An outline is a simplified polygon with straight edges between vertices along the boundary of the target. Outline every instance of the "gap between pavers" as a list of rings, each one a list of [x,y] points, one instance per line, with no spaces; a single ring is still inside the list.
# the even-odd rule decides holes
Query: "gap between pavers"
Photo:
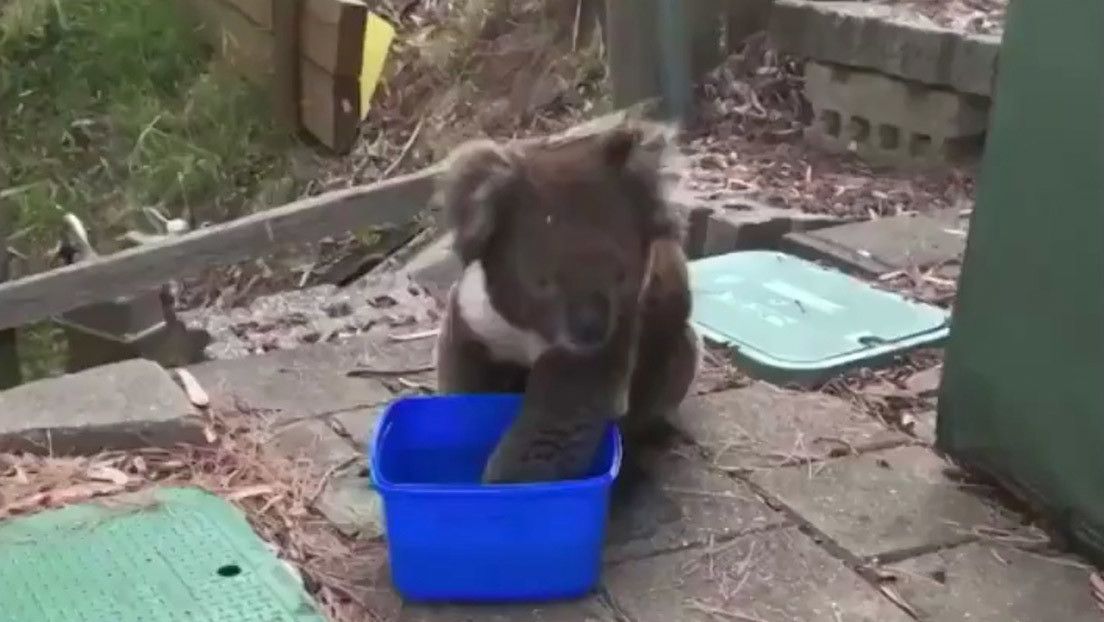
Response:
[[[1090,570],[1077,560],[1067,557],[1050,557],[995,544],[971,543],[964,546],[941,550],[880,568],[880,573],[893,576],[892,584],[898,592],[918,613],[924,622],[956,622],[964,620],[977,622],[1099,622],[1104,616],[1094,601],[1089,585]]]
[[[882,596],[852,570],[820,548],[795,527],[742,536],[722,544],[618,564],[605,570],[604,583],[616,607],[635,622],[667,622],[696,620],[759,620],[773,622],[800,620],[864,622],[907,622],[912,619]]]
[[[89,369],[78,373],[28,383],[0,393],[0,452],[52,453],[56,455],[92,454],[107,450],[120,450],[144,447],[170,447],[180,443],[205,444],[203,425],[196,411],[167,371],[155,363],[141,358]]]
[[[351,442],[363,452],[368,450],[377,424],[387,406],[386,402],[385,404],[336,413],[330,416],[330,420],[346,435]]]
[[[977,539],[979,529],[1016,532],[1020,520],[997,503],[970,492],[961,483],[946,476],[950,466],[928,448],[914,445],[829,460],[822,463],[757,471],[748,476],[751,481],[856,559],[892,560]]]
[[[768,383],[757,381],[745,387],[692,397],[679,409],[674,418],[675,427],[705,450],[714,467],[735,472],[747,472],[803,461],[824,459],[833,456],[909,443],[911,438],[901,432],[889,429],[843,400],[826,394],[780,389]]]

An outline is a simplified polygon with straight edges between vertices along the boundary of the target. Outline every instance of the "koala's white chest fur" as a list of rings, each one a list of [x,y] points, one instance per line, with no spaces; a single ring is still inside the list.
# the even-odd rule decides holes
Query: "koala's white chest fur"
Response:
[[[481,262],[475,261],[468,265],[461,276],[457,286],[457,306],[461,317],[470,330],[480,339],[488,349],[493,359],[500,362],[509,362],[530,367],[543,352],[549,348],[547,341],[536,332],[518,327],[512,324],[493,307],[487,288],[486,275]]]

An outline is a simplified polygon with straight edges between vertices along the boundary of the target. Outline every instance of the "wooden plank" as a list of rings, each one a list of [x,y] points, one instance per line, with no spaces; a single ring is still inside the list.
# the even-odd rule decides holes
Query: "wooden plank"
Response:
[[[171,280],[197,274],[205,269],[261,256],[281,245],[316,242],[325,237],[376,226],[397,225],[410,221],[425,208],[431,196],[437,167],[378,183],[326,194],[302,200],[222,224],[201,229],[157,243],[144,245],[0,285],[0,329],[18,326],[88,305],[155,288]]]
[[[367,20],[368,6],[358,0],[305,0],[302,7],[300,29],[300,43],[302,55],[332,75],[343,76],[359,76],[363,58],[363,41]]]
[[[367,4],[359,0],[189,0],[201,8],[205,14],[215,16],[216,24],[222,24],[240,38],[238,31],[248,25],[259,31],[248,38],[251,45],[272,46],[273,42],[259,43],[257,37],[267,37],[284,27],[280,19],[281,4],[287,2],[296,6],[299,14],[299,53],[330,73],[337,75],[358,75],[361,67],[364,31],[368,12]]]
[[[274,113],[278,122],[289,132],[298,130],[300,101],[299,58],[299,0],[271,0],[273,13],[274,79],[271,87]]]
[[[347,153],[355,142],[359,123],[360,97],[359,80],[354,76],[333,76],[306,58],[300,61],[300,122],[306,130],[328,148],[339,154]]]
[[[308,0],[299,13],[300,43],[295,82],[296,122],[323,145],[337,153],[347,153],[355,142],[361,107],[359,81],[361,49],[357,49],[355,71],[347,75],[332,75],[324,66],[310,60],[308,52],[322,58],[323,62],[347,68],[350,64],[347,48],[355,38],[355,46],[363,46],[363,21],[359,23],[360,35],[354,38],[347,32],[329,31],[343,36],[346,42],[331,50],[334,56],[325,57],[326,51],[317,45],[308,50],[301,39],[310,32],[311,40],[317,41],[327,30],[304,23],[320,24],[329,19],[335,28],[345,31],[358,24],[348,16],[356,13],[356,3],[345,0]],[[279,109],[292,89],[276,72],[290,73],[276,62],[281,55],[288,61],[288,50],[277,51],[273,33],[259,29],[236,9],[218,0],[188,0],[199,20],[202,34],[219,52],[229,65],[248,79],[269,89],[274,98],[274,109],[278,117],[291,111]],[[293,0],[273,0],[279,5]],[[308,7],[313,7],[314,13],[308,13]]]
[[[17,334],[14,328],[0,330],[0,391],[19,385],[22,380],[20,362],[17,343]],[[6,205],[4,200],[0,198],[0,286],[10,277],[10,255],[7,251],[7,241],[13,229],[14,206]]]

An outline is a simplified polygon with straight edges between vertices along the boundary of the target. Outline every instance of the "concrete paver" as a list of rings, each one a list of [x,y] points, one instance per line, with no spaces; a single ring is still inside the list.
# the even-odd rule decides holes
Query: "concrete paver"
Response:
[[[949,87],[960,92],[988,96],[992,93],[1001,36],[958,32],[940,26],[908,6],[857,1],[776,0],[771,15],[769,29],[772,38],[782,51],[821,61],[874,70],[886,74],[938,87]]]
[[[605,559],[614,561],[672,550],[783,524],[784,516],[764,503],[747,484],[711,470],[702,460],[672,452],[665,452],[646,457],[643,477],[631,488],[617,488],[611,500],[611,519]]]
[[[326,421],[319,419],[309,419],[294,422],[280,429],[275,433],[269,446],[277,453],[297,462],[306,464],[319,474],[328,472],[342,465],[356,461],[362,455],[355,451],[351,443],[337,434]]]
[[[236,398],[253,408],[272,411],[277,420],[298,419],[382,404],[393,398],[393,393],[383,382],[403,375],[395,371],[424,369],[431,361],[432,339],[398,342],[391,339],[392,331],[380,330],[352,338],[338,345],[319,344],[247,358],[211,361],[188,368],[214,399],[232,400]],[[380,372],[376,377],[348,377],[347,372],[365,366]]]
[[[955,481],[943,475],[948,465],[926,447],[909,446],[828,461],[820,464],[769,470],[752,474],[753,481],[854,556],[883,558],[908,555],[919,550],[961,543],[971,538],[975,527],[988,527],[1010,530],[1017,526],[1014,517],[995,504],[965,490]]]
[[[373,489],[369,479],[356,473],[344,473],[331,479],[315,504],[315,508],[345,534],[352,537],[373,538],[383,535],[384,525],[381,500],[378,493]]]
[[[687,402],[674,417],[676,427],[707,450],[716,466],[727,469],[759,469],[791,463],[796,459],[821,459],[837,454],[907,442],[907,435],[886,428],[841,399],[823,394],[782,390],[764,382],[756,382],[746,387],[695,397]]]
[[[79,373],[28,383],[0,393],[0,452],[13,451],[51,452],[56,455],[97,453],[102,450],[157,446],[167,447],[182,442],[203,443],[202,425],[184,392],[173,380],[168,372],[153,362],[136,359],[89,369]]]
[[[974,543],[932,553],[898,563],[883,569],[894,575],[898,592],[918,613],[922,622],[1050,622],[1100,622],[1104,615],[1097,607],[1089,589],[1089,571],[1073,559],[1058,557],[1049,557],[996,545]]]
[[[959,216],[958,210],[949,209],[929,214],[902,215],[825,228],[820,230],[788,234],[783,239],[783,250],[812,260],[829,262],[845,270],[857,271],[867,276],[878,276],[886,273],[915,267],[924,268],[960,259],[965,249],[968,218]]]
[[[692,550],[619,564],[606,570],[605,583],[615,605],[635,622],[712,622],[716,620],[749,620],[767,622],[814,622],[840,620],[851,622],[908,622],[910,618],[842,563],[828,554],[795,528],[786,528],[741,537],[709,548]]]

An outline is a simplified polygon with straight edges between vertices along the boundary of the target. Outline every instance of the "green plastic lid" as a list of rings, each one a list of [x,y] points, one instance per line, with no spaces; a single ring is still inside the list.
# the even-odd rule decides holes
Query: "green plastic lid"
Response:
[[[896,293],[880,290],[858,279],[805,260],[774,251],[741,251],[694,261],[690,267],[694,322],[707,339],[732,348],[736,360],[752,374],[773,382],[805,384],[817,382],[850,367],[871,365],[914,348],[935,343],[945,338],[949,330],[949,314],[938,307],[905,299]]]
[[[94,504],[74,506],[5,522],[0,527],[0,622],[324,622],[297,578],[254,533],[241,513],[218,497],[196,489],[159,489],[139,502],[109,506]]]

